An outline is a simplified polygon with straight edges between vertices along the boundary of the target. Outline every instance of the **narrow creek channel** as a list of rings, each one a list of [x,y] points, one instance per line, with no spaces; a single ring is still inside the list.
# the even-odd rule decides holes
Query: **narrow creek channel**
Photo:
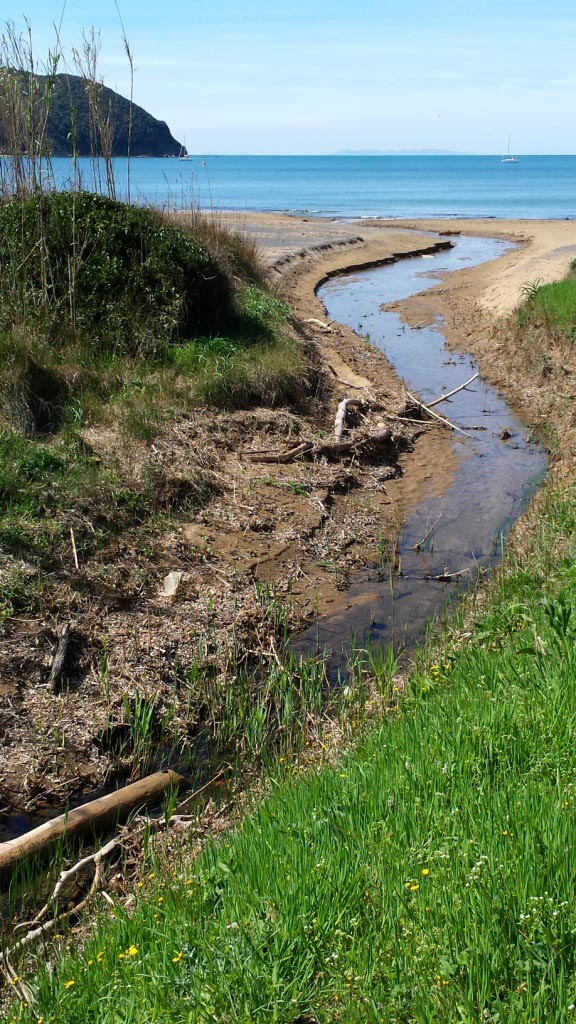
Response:
[[[301,653],[328,652],[328,672],[334,680],[343,669],[352,647],[393,644],[396,650],[410,650],[423,637],[428,626],[473,579],[499,561],[506,532],[523,510],[546,470],[546,453],[537,442],[528,440],[528,430],[495,389],[478,379],[468,391],[455,395],[447,409],[449,418],[464,428],[474,427],[472,440],[453,435],[453,468],[442,476],[449,484],[438,493],[435,465],[430,466],[428,490],[407,513],[398,541],[402,576],[382,572],[376,551],[373,565],[353,578],[351,586],[334,602],[332,615],[323,617],[295,640],[292,648]],[[331,279],[318,291],[330,317],[366,335],[382,350],[409,387],[427,401],[461,384],[477,370],[469,354],[448,350],[439,324],[410,330],[397,313],[383,310],[381,304],[404,300],[437,284],[450,272],[490,260],[510,249],[510,243],[489,239],[459,236],[453,249]],[[14,838],[45,819],[19,814],[3,822],[2,839]],[[457,573],[448,583],[432,578],[447,573]],[[503,430],[510,436],[503,441]]]
[[[335,677],[352,648],[393,643],[395,650],[411,650],[424,635],[431,620],[440,617],[454,598],[480,574],[489,570],[500,559],[505,538],[546,472],[546,453],[497,390],[478,378],[469,390],[460,393],[437,410],[471,433],[472,439],[453,434],[454,472],[440,494],[435,483],[435,467],[431,465],[429,485],[414,507],[409,508],[397,542],[401,574],[377,573],[377,552],[373,567],[359,573],[333,606],[333,610],[298,637],[295,647],[300,652],[329,651],[329,673]],[[365,335],[382,351],[408,386],[426,402],[460,385],[478,370],[469,353],[448,349],[440,321],[429,327],[409,328],[398,313],[382,309],[383,304],[405,300],[440,283],[451,272],[494,259],[512,248],[511,242],[460,235],[453,248],[431,256],[402,260],[392,265],[347,274],[327,281],[317,292],[330,317]],[[450,581],[434,579],[442,575]]]

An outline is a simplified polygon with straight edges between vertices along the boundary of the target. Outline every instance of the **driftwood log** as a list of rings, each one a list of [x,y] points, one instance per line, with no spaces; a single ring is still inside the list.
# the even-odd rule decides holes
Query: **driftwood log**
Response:
[[[95,893],[101,890],[105,899],[110,903],[110,897],[102,888],[104,877],[104,862],[113,852],[122,847],[127,840],[133,840],[145,831],[173,827],[187,828],[197,821],[196,815],[178,813],[167,817],[138,819],[139,823],[135,829],[131,824],[102,847],[96,850],[61,872],[52,893],[46,903],[31,922],[23,922],[16,926],[16,930],[27,929],[26,933],[8,950],[0,951],[0,966],[12,984],[17,985],[17,976],[12,966],[10,957],[32,943],[40,937],[53,932],[65,922],[69,922],[72,917],[78,917]],[[78,902],[70,905],[62,912],[58,912],[60,899],[65,885],[92,864],[95,870],[88,890]],[[215,783],[225,774],[223,770],[186,798],[179,806],[179,812],[198,799],[201,794]],[[27,1001],[25,992],[21,990],[20,995]]]
[[[159,802],[168,788],[179,789],[185,782],[184,778],[174,771],[156,773],[116,791],[75,808],[48,821],[19,837],[0,844],[0,872],[10,868],[24,858],[36,854],[64,836],[83,835],[103,828],[114,822],[126,819],[135,809]]]
[[[358,398],[345,398],[339,404],[337,410],[335,419],[334,432],[336,440],[340,441],[345,426],[348,410],[354,408],[362,412],[368,410],[370,403]]]
[[[267,463],[285,463],[292,462],[299,458],[335,457],[345,455],[373,455],[381,449],[398,443],[401,438],[389,427],[374,433],[351,440],[317,443],[310,441],[302,442],[297,446],[284,452],[262,451],[246,452],[247,457],[252,461]]]
[[[381,413],[382,418],[393,423],[407,423],[417,426],[421,429],[427,425],[444,426],[464,436],[471,438],[470,434],[447,418],[433,411],[432,407],[450,399],[454,395],[466,389],[479,376],[476,372],[472,377],[446,394],[427,404],[406,389],[406,395],[412,405],[429,420],[428,424],[424,421],[409,417],[404,417],[387,414],[379,403],[368,393],[365,398],[346,397],[339,403],[335,417],[334,428],[335,441],[323,443],[304,441],[285,451],[262,450],[246,452],[246,456],[252,461],[267,463],[289,463],[301,458],[335,457],[348,454],[357,456],[376,453],[378,449],[398,442],[399,438],[390,427],[347,441],[342,441],[342,435],[346,422],[348,411],[354,409],[364,412],[371,410]],[[357,386],[348,384],[351,388]]]

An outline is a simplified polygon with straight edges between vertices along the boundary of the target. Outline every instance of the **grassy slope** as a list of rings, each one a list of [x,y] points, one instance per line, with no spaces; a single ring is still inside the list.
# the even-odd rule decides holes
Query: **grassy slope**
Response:
[[[178,416],[191,416],[205,404],[224,409],[307,402],[313,377],[309,361],[289,325],[287,307],[265,286],[255,250],[248,243],[201,216],[171,226],[157,213],[84,193],[62,193],[0,203],[0,553],[21,561],[0,560],[0,618],[35,608],[43,585],[35,573],[59,567],[73,524],[80,555],[95,551],[121,530],[149,521],[163,509],[152,474],[136,479],[129,465],[96,457],[83,440],[83,428],[98,425],[147,442]],[[87,524],[86,510],[97,517],[96,531]],[[77,252],[75,267],[70,267],[70,251]]]
[[[23,1007],[20,1019],[74,1022],[207,1021],[478,1022],[559,1022],[574,1019],[576,1001],[576,882],[570,856],[576,839],[575,669],[576,593],[576,496],[572,480],[557,473],[539,498],[521,548],[511,553],[466,626],[456,623],[435,655],[425,651],[411,677],[410,694],[392,703],[391,713],[368,728],[338,767],[280,779],[272,796],[235,832],[191,863],[173,864],[172,875],[151,867],[130,913],[118,906],[113,918],[105,917],[83,949],[69,941],[52,971],[27,976],[36,997],[33,1013]],[[522,317],[523,337],[542,347],[564,343],[563,362],[570,361],[572,316],[565,334],[543,334],[541,311],[532,298]]]

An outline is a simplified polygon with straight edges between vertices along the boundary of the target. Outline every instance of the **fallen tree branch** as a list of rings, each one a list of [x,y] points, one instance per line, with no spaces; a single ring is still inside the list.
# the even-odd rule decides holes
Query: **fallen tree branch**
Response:
[[[427,531],[421,540],[414,545],[408,549],[414,551],[419,551],[420,549],[432,533],[442,517],[443,513],[441,511],[437,518],[432,524]]]
[[[394,444],[399,438],[389,427],[381,431],[348,441],[340,441],[320,443],[306,442],[289,451],[274,453],[246,453],[252,461],[271,463],[284,463],[293,461],[297,458],[305,455],[312,458],[337,456],[349,454],[354,455],[360,455],[372,452],[391,443]]]
[[[449,400],[452,396],[465,389],[479,377],[479,373],[477,372],[461,385],[455,388],[446,394],[441,396],[438,398],[427,404],[427,408],[429,409],[445,401]]]
[[[310,317],[312,318],[308,318],[303,322],[311,324],[328,333],[332,333],[331,325],[336,321],[332,320],[325,322],[315,317]]]
[[[102,875],[102,861],[123,843],[124,835],[116,837],[99,849],[76,862],[72,867],[61,872],[49,900],[39,912],[31,925],[33,927],[39,924],[43,919],[52,905],[56,906],[63,887],[85,867],[90,864],[95,864],[95,873],[91,883],[89,891],[82,903],[98,888]],[[74,909],[78,909],[79,903]]]
[[[467,573],[472,573],[472,567],[466,567],[458,571],[452,572],[445,571],[439,574],[433,575],[426,575],[425,579],[435,580],[436,581],[449,582],[453,579]]]
[[[294,448],[284,452],[263,451],[259,452],[248,452],[247,454],[251,461],[270,463],[283,463],[290,462],[301,456],[310,452],[314,447],[313,442],[304,442]]]
[[[31,1007],[35,1007],[35,1001],[31,989],[16,972],[12,964],[8,953],[4,954],[0,954],[0,961],[7,979],[13,990],[17,993],[21,1000]]]
[[[347,414],[349,409],[356,408],[367,410],[371,404],[362,399],[354,398],[346,398],[339,403],[336,414],[334,428],[334,432],[336,440],[340,440],[344,429]]]
[[[19,927],[28,927],[28,932],[8,950],[0,952],[0,964],[9,978],[12,970],[10,956],[29,945],[41,936],[54,931],[60,925],[82,911],[92,896],[101,888],[104,876],[103,865],[106,858],[129,839],[133,839],[148,829],[174,826],[179,827],[187,827],[195,818],[190,814],[176,813],[167,819],[161,817],[154,819],[147,818],[135,828],[127,829],[94,852],[82,858],[69,868],[62,871],[48,900],[32,921]],[[80,901],[59,914],[43,921],[51,908],[56,908],[64,885],[91,863],[96,867],[88,892]],[[187,797],[177,808],[180,812],[210,786],[225,774],[223,769],[210,780]],[[110,905],[114,905],[108,894],[102,891],[102,895]]]
[[[434,412],[423,402],[409,391],[406,388],[406,393],[411,402],[413,402],[416,406],[433,419],[437,420],[449,428],[473,440],[472,435],[471,435],[448,419]]]

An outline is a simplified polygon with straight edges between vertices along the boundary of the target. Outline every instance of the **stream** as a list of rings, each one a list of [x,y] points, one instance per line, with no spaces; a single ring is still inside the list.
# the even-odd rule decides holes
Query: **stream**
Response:
[[[333,679],[344,669],[347,654],[354,648],[392,644],[395,650],[410,652],[424,635],[431,621],[442,616],[461,591],[500,560],[507,532],[526,507],[547,469],[546,453],[497,390],[480,379],[436,410],[473,435],[469,438],[453,434],[454,470],[446,487],[438,494],[432,466],[426,492],[407,512],[397,544],[401,574],[377,573],[377,552],[373,567],[355,574],[348,589],[336,600],[332,611],[300,635],[295,646],[299,652],[328,652],[328,672]],[[403,300],[438,285],[453,271],[492,260],[513,248],[513,242],[459,235],[453,248],[434,255],[401,260],[394,264],[332,278],[317,291],[329,318],[347,325],[365,336],[384,353],[406,384],[426,402],[461,385],[479,369],[469,354],[447,348],[441,322],[412,329],[403,323],[398,313],[382,309],[382,304]]]

